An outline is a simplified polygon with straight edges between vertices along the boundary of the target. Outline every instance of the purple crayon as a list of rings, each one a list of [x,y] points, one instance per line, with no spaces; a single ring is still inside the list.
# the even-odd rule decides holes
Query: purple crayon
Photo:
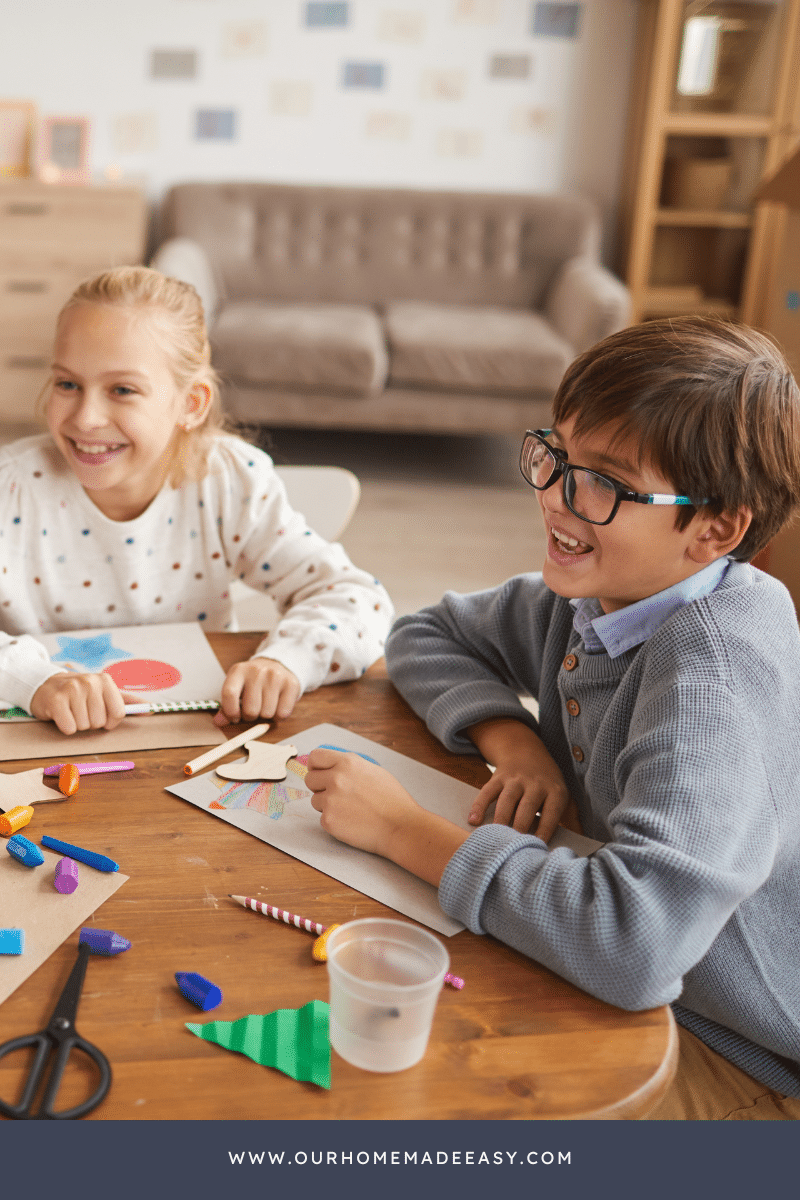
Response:
[[[71,894],[78,888],[79,880],[78,863],[66,857],[59,860],[56,866],[54,876],[54,887],[60,894]]]
[[[87,945],[92,953],[100,954],[108,956],[114,956],[130,948],[131,942],[114,931],[82,927],[79,938],[79,944]]]
[[[181,993],[190,1001],[205,1011],[215,1008],[222,1002],[222,991],[210,981],[197,973],[183,972],[176,972],[175,978]]]

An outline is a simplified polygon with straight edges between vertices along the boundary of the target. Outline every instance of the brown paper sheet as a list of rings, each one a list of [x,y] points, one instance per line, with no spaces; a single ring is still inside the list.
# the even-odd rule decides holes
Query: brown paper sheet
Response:
[[[6,852],[4,841],[0,846],[0,925],[4,928],[22,928],[25,933],[25,947],[22,955],[0,955],[0,1004],[6,999],[80,926],[130,877],[118,872],[100,872],[79,862],[79,887],[71,894],[61,894],[55,890],[53,882],[55,866],[62,856],[41,847],[45,860],[44,865],[33,868],[21,864]]]
[[[126,717],[113,731],[86,731],[66,736],[51,722],[15,722],[0,726],[0,761],[53,758],[59,761],[65,761],[75,756],[157,749],[186,746],[214,746],[226,740],[226,734],[213,723],[213,712],[187,712],[174,714],[158,714]]]

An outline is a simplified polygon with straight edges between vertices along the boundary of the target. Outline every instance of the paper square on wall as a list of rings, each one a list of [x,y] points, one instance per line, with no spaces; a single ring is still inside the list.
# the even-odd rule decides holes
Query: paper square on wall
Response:
[[[195,116],[195,137],[199,140],[234,140],[236,135],[236,113],[232,110],[198,110]]]
[[[305,23],[307,27],[346,27],[349,19],[348,11],[349,5],[345,2],[315,2],[306,3],[305,16]]]
[[[446,129],[439,132],[436,141],[436,149],[438,154],[443,157],[451,157],[464,158],[481,156],[483,149],[483,134],[481,130],[458,129]]]
[[[557,118],[554,110],[540,107],[528,107],[520,106],[511,111],[508,126],[510,131],[517,134],[547,136],[553,135],[557,126]]]
[[[455,0],[453,18],[456,23],[471,23],[488,25],[497,23],[500,19],[502,7],[502,0]]]
[[[234,58],[239,57],[260,57],[266,53],[268,44],[268,33],[266,23],[259,21],[229,23],[223,26],[221,37],[221,52],[224,57]]]
[[[197,76],[198,60],[198,51],[191,49],[157,49],[151,51],[150,68],[151,77],[157,79],[178,79],[182,80],[193,79]]]
[[[276,80],[271,83],[269,90],[269,105],[271,113],[278,115],[304,117],[310,113],[312,100],[312,85],[309,81],[293,80]]]
[[[531,56],[526,54],[495,54],[490,57],[489,68],[489,74],[491,78],[503,79],[522,80],[528,79],[531,74]]]
[[[381,13],[377,29],[378,37],[383,40],[408,44],[416,44],[422,41],[425,33],[425,15],[422,11],[406,10],[388,10]]]
[[[532,31],[535,36],[574,39],[579,35],[581,4],[565,3],[536,2],[534,6]]]
[[[410,136],[412,120],[409,113],[384,111],[368,113],[365,130],[367,136],[381,139],[398,141],[407,140]]]
[[[111,142],[115,151],[124,154],[144,153],[154,151],[158,144],[158,120],[155,111],[135,113],[119,114],[112,119],[111,132]]]
[[[448,100],[459,100],[463,98],[466,88],[467,76],[464,70],[428,70],[423,72],[420,90],[421,96],[425,99]]]
[[[375,62],[348,62],[344,64],[342,81],[345,88],[356,88],[381,89],[384,84],[385,69],[384,64]]]

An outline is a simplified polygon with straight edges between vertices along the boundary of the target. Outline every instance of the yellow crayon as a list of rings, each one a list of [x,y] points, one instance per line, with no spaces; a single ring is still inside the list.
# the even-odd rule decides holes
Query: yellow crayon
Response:
[[[11,836],[29,823],[34,814],[34,809],[30,806],[17,806],[4,813],[0,813],[0,834],[7,836]]]

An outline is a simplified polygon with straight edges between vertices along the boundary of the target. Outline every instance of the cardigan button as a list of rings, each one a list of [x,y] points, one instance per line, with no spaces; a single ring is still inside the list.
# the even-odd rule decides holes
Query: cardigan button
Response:
[[[565,658],[562,664],[565,670],[570,671],[574,670],[578,664],[578,659],[576,655],[570,653]]]
[[[569,715],[574,717],[580,714],[580,706],[577,700],[570,698],[566,703],[566,708]]]
[[[572,754],[576,761],[581,763],[584,759],[584,753],[580,746],[574,745],[571,749]]]

